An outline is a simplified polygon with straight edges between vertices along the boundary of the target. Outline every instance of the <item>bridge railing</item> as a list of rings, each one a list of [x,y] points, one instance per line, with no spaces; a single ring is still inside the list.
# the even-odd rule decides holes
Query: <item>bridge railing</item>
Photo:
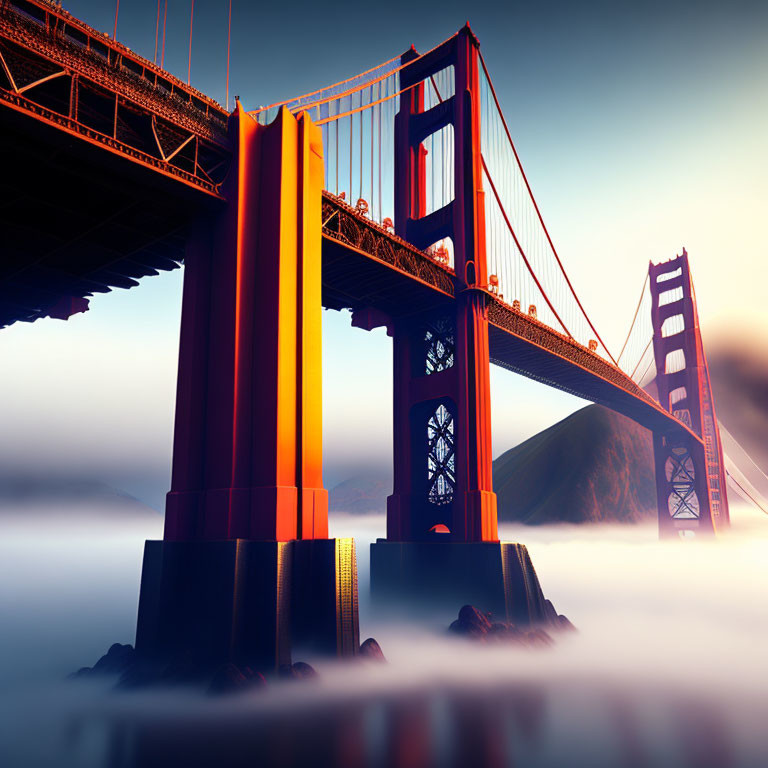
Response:
[[[228,166],[230,151],[227,133],[227,113],[215,102],[127,48],[78,20],[60,7],[41,0],[0,0],[0,99],[11,108],[75,134],[91,143],[100,145],[213,194],[217,195]]]

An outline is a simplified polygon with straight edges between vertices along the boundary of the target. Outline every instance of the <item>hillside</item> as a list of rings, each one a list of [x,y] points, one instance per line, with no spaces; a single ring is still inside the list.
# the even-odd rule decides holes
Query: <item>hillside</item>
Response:
[[[516,521],[528,524],[598,522],[603,521],[636,522],[656,515],[656,497],[651,433],[625,417],[598,405],[590,405],[501,455],[493,464],[494,488],[497,494],[500,521]]]
[[[387,473],[362,475],[351,478],[332,488],[329,493],[329,509],[334,512],[342,512],[354,514],[384,514],[386,510],[386,500],[391,491],[392,482],[391,473]]]

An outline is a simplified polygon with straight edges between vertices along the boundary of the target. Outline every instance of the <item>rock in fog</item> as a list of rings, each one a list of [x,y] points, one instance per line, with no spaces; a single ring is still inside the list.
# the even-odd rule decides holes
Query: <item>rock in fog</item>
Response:
[[[379,644],[375,639],[371,637],[365,640],[361,645],[359,650],[359,654],[361,657],[377,661],[387,661]]]

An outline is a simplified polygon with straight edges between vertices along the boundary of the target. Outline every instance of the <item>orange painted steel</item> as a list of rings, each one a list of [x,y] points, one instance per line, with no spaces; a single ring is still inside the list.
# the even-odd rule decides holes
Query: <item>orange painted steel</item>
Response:
[[[690,427],[700,440],[690,440],[676,432],[654,432],[654,445],[660,535],[716,533],[730,526],[725,470],[720,434],[702,340],[688,254],[684,248],[682,255],[666,262],[649,266],[650,288],[652,300],[653,343],[657,374],[656,380],[661,406]],[[679,370],[667,371],[667,357],[674,353],[682,353],[683,365]],[[663,330],[665,321],[678,321],[681,325],[679,332],[664,334]],[[678,392],[679,397],[672,401],[672,392]]]
[[[238,538],[282,541],[327,537],[327,492],[322,488],[321,327],[321,241],[322,147],[320,132],[304,114],[297,119],[285,108],[269,127],[256,124],[238,104],[234,117],[237,165],[227,182],[227,209],[201,225],[188,247],[180,352],[173,482],[167,505],[166,540]]]
[[[376,79],[348,88],[350,94],[399,72],[399,92],[344,113],[349,116],[399,95],[401,108],[396,118],[395,195],[397,237],[323,192],[322,134],[305,111],[297,118],[285,106],[270,126],[260,126],[239,104],[231,119],[219,105],[46,0],[23,0],[36,21],[10,3],[0,0],[0,37],[11,45],[0,58],[0,102],[16,120],[20,114],[179,182],[204,194],[216,211],[198,223],[187,245],[173,487],[168,499],[167,538],[245,538],[275,540],[327,538],[327,493],[322,487],[321,362],[322,238],[378,261],[380,271],[401,272],[437,295],[433,306],[388,315],[377,305],[354,306],[358,326],[385,323],[394,338],[395,488],[388,505],[388,538],[403,542],[446,527],[453,541],[497,541],[496,502],[492,489],[489,365],[492,361],[571,392],[601,391],[599,399],[655,430],[658,456],[669,454],[669,442],[684,440],[697,464],[703,513],[715,528],[728,523],[722,453],[686,258],[686,300],[693,308],[686,350],[697,379],[688,386],[693,427],[650,399],[629,377],[587,348],[509,307],[488,292],[483,172],[502,206],[480,150],[480,70],[486,68],[469,26],[427,53],[406,52],[399,66]],[[429,406],[437,404],[451,414],[455,475],[446,520],[419,520],[416,510],[423,501],[414,476],[425,471],[421,444]],[[426,215],[425,138],[450,124],[455,129],[454,198],[445,207]],[[423,367],[424,328],[435,321],[435,310],[451,318],[455,354],[451,369],[427,377]],[[448,65],[455,68],[455,94],[428,111],[424,106],[424,85]],[[80,99],[89,92],[108,96],[108,113],[96,127],[81,116]],[[491,351],[491,335],[498,346],[546,359],[560,371],[556,376]],[[432,260],[425,249],[448,236],[454,242],[455,272]],[[33,58],[49,73],[18,88],[13,72]],[[46,106],[46,88],[68,77],[68,98]],[[118,126],[138,115],[155,143]],[[115,274],[116,285],[136,285],[133,279]],[[657,337],[657,355],[672,342]],[[66,293],[62,307],[80,298]],[[341,290],[334,301],[355,298]],[[576,386],[561,371],[566,362]],[[585,386],[583,373],[601,386]],[[664,469],[659,465],[656,478],[663,484]],[[523,173],[537,216],[542,218]],[[556,261],[563,267],[544,227]]]
[[[467,25],[457,39],[456,92],[458,96],[456,121],[459,127],[456,144],[456,200],[461,197],[462,185],[471,190],[470,211],[464,211],[463,244],[461,235],[454,237],[457,269],[467,282],[468,290],[463,301],[460,296],[457,323],[458,364],[460,377],[459,398],[459,436],[465,441],[463,458],[464,472],[458,475],[458,488],[464,495],[464,511],[461,504],[454,508],[454,524],[460,531],[462,523],[466,541],[498,541],[497,502],[492,483],[492,456],[489,337],[486,287],[489,279],[487,265],[484,192],[482,186],[482,166],[480,121],[479,44]],[[462,179],[461,163],[465,174],[472,173],[469,179]],[[458,234],[460,224],[454,228],[454,234]],[[456,212],[457,219],[461,214],[460,208]]]
[[[422,57],[411,50],[404,55],[401,85],[407,92],[396,119],[395,160],[395,223],[397,236],[423,250],[445,236],[453,240],[455,264],[455,303],[442,317],[430,312],[392,322],[394,369],[394,489],[388,500],[387,541],[421,541],[444,535],[457,542],[498,541],[496,499],[492,486],[488,306],[484,200],[480,146],[480,94],[476,39],[467,26],[458,35]],[[446,206],[426,216],[424,131],[434,132],[451,123],[456,137],[454,159],[455,196]],[[425,480],[433,446],[423,437],[435,416],[447,425],[452,465],[436,470],[448,477],[449,491],[432,498],[434,474]],[[448,65],[454,65],[457,96],[426,112],[424,106],[424,81]],[[425,333],[435,333],[436,323],[445,329],[455,353],[445,368],[424,371]],[[451,534],[435,534],[440,525],[448,528]]]
[[[666,410],[623,371],[595,351],[522,311],[515,309],[497,296],[486,291],[489,326],[497,343],[490,339],[491,362],[588,400],[593,400],[626,415],[649,429],[685,433],[689,439],[701,442],[701,438]],[[389,270],[402,275],[401,294],[406,285],[424,285],[439,298],[445,311],[456,295],[454,270],[362,215],[332,194],[323,192],[323,236],[326,242],[342,247],[347,253],[368,257],[371,262],[381,263]],[[502,339],[507,339],[519,349],[527,349],[550,360],[561,370],[568,368],[581,379],[594,382],[601,395],[545,375],[526,370],[524,364],[515,365],[500,348]],[[376,323],[363,322],[361,326],[367,329],[388,324],[383,318],[388,305],[378,303],[372,307],[360,306],[361,301],[370,299],[347,294],[347,304],[325,303],[338,309],[343,306],[355,309],[358,319],[374,315],[379,319]],[[336,279],[328,274],[325,281],[328,290],[339,288]],[[399,312],[413,315],[412,308],[399,303]],[[352,259],[346,268],[353,272]]]
[[[26,0],[30,9],[36,8],[44,22],[38,23],[13,5],[2,0],[0,4],[0,40],[10,44],[0,56],[0,68],[9,84],[7,88],[0,84],[0,102],[14,111],[26,114],[38,122],[48,124],[157,172],[167,175],[218,197],[220,180],[228,160],[226,112],[212,100],[133,52],[123,45],[101,34],[57,6],[37,0]],[[24,68],[29,60],[46,72],[55,67],[54,73],[18,88],[12,72]],[[110,118],[94,120],[93,110],[81,110],[81,101],[92,93],[110,100]],[[46,98],[45,90],[49,81],[60,77],[69,80],[68,101]],[[154,146],[145,141],[142,132],[150,124],[155,137]],[[166,142],[172,144],[165,153],[155,128],[160,128]],[[144,121],[142,130],[125,130],[137,120]],[[177,157],[180,151],[191,144],[185,157]]]

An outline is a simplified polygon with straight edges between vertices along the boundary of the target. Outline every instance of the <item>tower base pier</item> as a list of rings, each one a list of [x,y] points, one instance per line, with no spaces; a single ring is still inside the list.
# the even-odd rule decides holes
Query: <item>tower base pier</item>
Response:
[[[164,663],[182,661],[203,667],[229,662],[268,672],[292,662],[292,651],[343,656],[356,655],[359,643],[356,559],[353,539],[324,539],[286,542],[235,539],[215,541],[147,541],[145,547],[135,650],[144,658]]]
[[[527,549],[524,545],[510,542],[398,542],[379,539],[371,547],[371,597],[375,608],[385,611],[396,608],[399,614],[406,607],[416,613],[442,619],[453,618],[463,605],[471,604],[485,612],[490,612],[494,620],[507,622],[523,627],[549,622],[555,611],[545,598]]]

